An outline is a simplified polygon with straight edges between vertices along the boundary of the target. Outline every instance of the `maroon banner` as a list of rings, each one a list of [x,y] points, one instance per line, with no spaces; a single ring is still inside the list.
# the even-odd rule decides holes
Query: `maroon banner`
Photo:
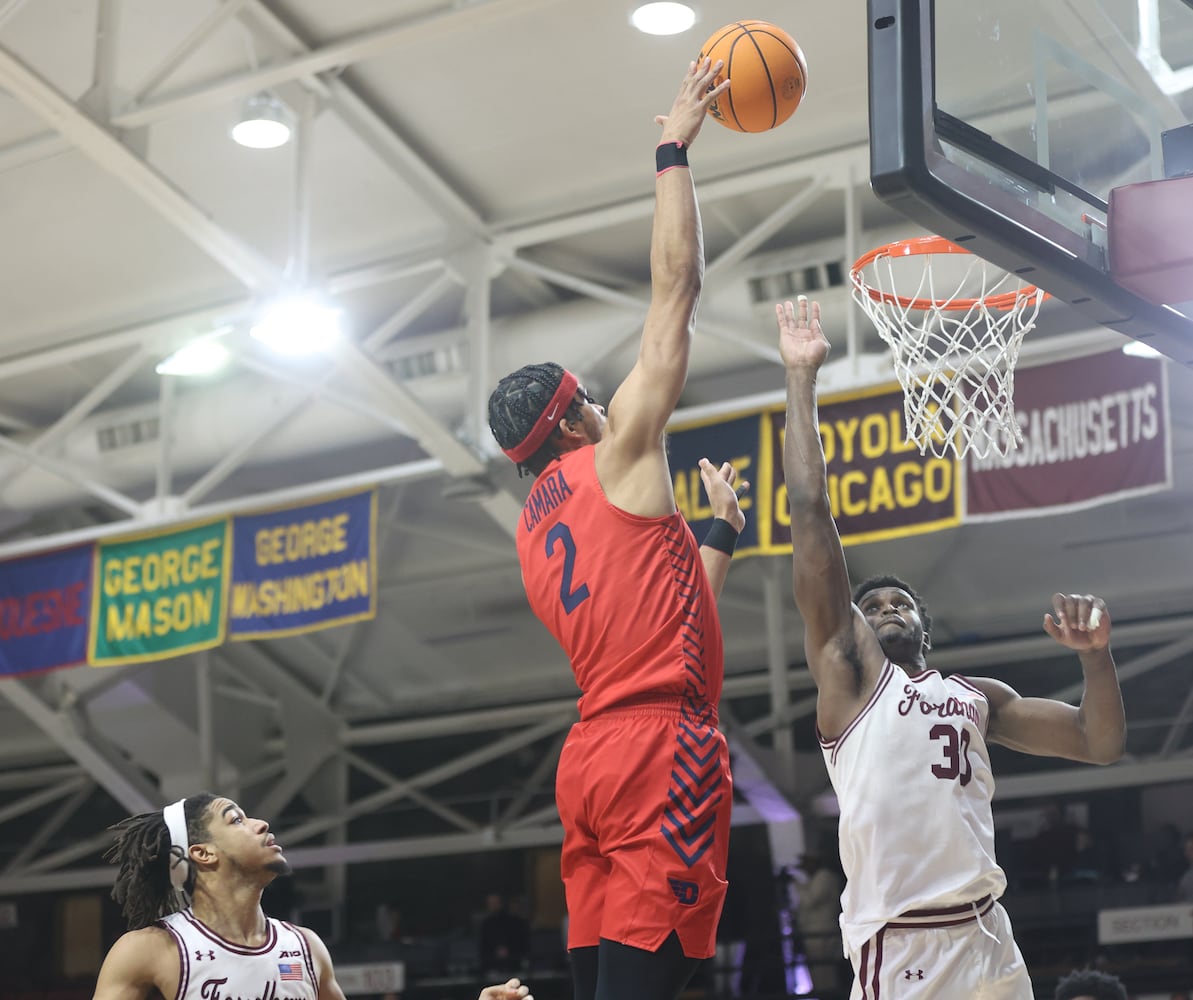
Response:
[[[1014,400],[1017,419],[1025,440],[1005,457],[993,454],[983,459],[970,455],[966,465],[967,521],[1022,517],[1092,506],[1171,487],[1171,443],[1166,372],[1163,360],[1138,358],[1117,351],[1020,370],[1016,374]]]

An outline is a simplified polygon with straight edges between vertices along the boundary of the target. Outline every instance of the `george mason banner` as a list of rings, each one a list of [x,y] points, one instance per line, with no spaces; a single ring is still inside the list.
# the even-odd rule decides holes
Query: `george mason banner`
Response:
[[[232,592],[229,613],[229,636],[235,640],[294,634],[373,617],[376,610],[376,493],[372,490],[315,504],[234,518]]]
[[[96,545],[89,662],[94,666],[105,666],[168,658],[217,645],[223,640],[228,548],[226,519],[170,532],[150,534],[100,543]]]

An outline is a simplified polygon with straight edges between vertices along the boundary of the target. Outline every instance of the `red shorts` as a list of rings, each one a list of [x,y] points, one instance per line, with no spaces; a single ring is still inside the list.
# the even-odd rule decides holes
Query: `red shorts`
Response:
[[[561,867],[569,913],[568,948],[596,946],[602,938],[654,952],[674,930],[687,958],[706,958],[714,955],[716,930],[727,886],[725,876],[732,794],[727,745],[709,708],[675,701],[604,712],[573,727],[561,753],[556,782],[556,800],[565,833]]]

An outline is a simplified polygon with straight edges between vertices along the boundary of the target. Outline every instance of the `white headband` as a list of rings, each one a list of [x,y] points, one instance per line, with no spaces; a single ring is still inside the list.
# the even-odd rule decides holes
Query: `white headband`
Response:
[[[185,799],[181,799],[163,808],[163,816],[171,839],[169,875],[171,883],[174,889],[181,892],[184,888],[190,870],[188,850],[189,846],[184,807]]]

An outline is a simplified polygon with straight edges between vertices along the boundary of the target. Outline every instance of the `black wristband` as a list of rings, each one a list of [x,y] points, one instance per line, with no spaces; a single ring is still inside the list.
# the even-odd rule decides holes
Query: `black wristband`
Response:
[[[706,535],[702,544],[732,556],[738,540],[739,534],[725,519],[716,518]]]
[[[656,148],[656,176],[676,167],[688,167],[687,146],[681,141],[671,141],[659,144]]]

